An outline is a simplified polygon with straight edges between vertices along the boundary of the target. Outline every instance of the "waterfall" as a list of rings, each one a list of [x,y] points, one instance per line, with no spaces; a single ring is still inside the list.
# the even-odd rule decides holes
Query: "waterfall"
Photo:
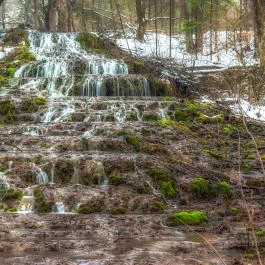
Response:
[[[55,203],[54,212],[59,213],[65,213],[65,206],[63,202],[57,202]]]
[[[24,213],[22,214],[29,213],[33,212],[34,198],[32,191],[30,189],[26,189],[25,194],[20,202],[18,209],[18,213]]]
[[[38,166],[36,164],[32,163],[32,166],[33,170],[36,174],[36,179],[38,184],[45,184],[49,183],[48,175]]]
[[[51,184],[54,184],[55,183],[54,178],[55,166],[55,162],[52,162],[51,171]]]
[[[87,53],[76,40],[78,33],[42,33],[31,30],[29,34],[30,51],[35,54],[36,60],[20,67],[15,73],[15,78],[19,80],[20,88],[28,90],[36,89],[40,92],[44,89],[53,97],[61,97],[71,95],[79,94],[90,97],[111,95],[116,96],[149,96],[149,88],[148,81],[144,78],[140,76],[130,80],[131,77],[126,77],[128,74],[128,67],[123,61],[114,59],[107,59],[102,56]],[[116,76],[119,76],[117,80]]]

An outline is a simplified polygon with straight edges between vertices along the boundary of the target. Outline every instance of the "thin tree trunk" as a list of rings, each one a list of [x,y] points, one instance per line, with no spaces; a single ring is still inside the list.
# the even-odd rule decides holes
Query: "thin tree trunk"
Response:
[[[254,9],[255,15],[255,23],[257,36],[258,48],[258,54],[260,59],[261,65],[262,68],[265,69],[265,24],[265,1],[263,0],[253,0]]]

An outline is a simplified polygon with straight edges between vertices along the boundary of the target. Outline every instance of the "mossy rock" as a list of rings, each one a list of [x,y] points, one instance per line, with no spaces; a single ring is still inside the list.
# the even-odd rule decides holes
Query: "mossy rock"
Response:
[[[164,182],[170,181],[169,175],[166,169],[157,167],[155,168],[150,168],[148,171],[148,175],[152,177],[154,181],[159,182],[157,183]]]
[[[100,53],[104,52],[105,48],[106,50],[106,45],[105,41],[101,39],[95,35],[91,33],[85,32],[87,33],[81,33],[77,36],[76,41],[80,43],[81,47],[87,50],[88,51],[95,52],[95,50],[100,50]]]
[[[35,104],[40,105],[45,105],[46,103],[46,99],[38,97],[34,98],[34,100]]]
[[[156,125],[157,124],[163,127],[174,126],[175,124],[176,123],[172,120],[168,119],[163,119],[156,121]]]
[[[130,71],[136,74],[141,74],[147,71],[146,66],[144,61],[140,59],[135,59],[137,60],[134,60],[130,66]]]
[[[126,208],[122,206],[115,206],[117,207],[112,207],[109,212],[112,214],[117,215],[121,215],[126,213]]]
[[[232,192],[230,184],[225,181],[221,181],[220,183],[219,181],[218,187],[218,191],[219,195],[225,199],[231,199],[232,197]]]
[[[133,184],[133,188],[134,192],[138,193],[139,194],[150,194],[152,193],[152,189],[148,183],[144,182],[145,183],[140,183],[138,180],[137,182]]]
[[[110,114],[106,116],[104,120],[104,122],[114,122],[115,120],[115,118],[113,114]]]
[[[36,212],[39,213],[44,213],[51,212],[53,208],[54,204],[53,202],[48,202],[44,196],[43,191],[38,187],[33,190],[34,199],[34,203],[33,207]]]
[[[82,214],[86,214],[99,213],[104,211],[105,207],[104,201],[100,199],[96,199],[92,201],[90,201],[88,202],[80,205],[77,211],[78,213]]]
[[[186,109],[194,111],[198,111],[210,109],[212,106],[212,104],[202,102],[195,100],[188,100],[186,101],[185,101],[184,105]]]
[[[4,205],[3,209],[5,213],[6,212],[10,212],[11,213],[12,212],[13,213],[18,211],[18,208],[16,206],[12,206]]]
[[[138,121],[138,118],[136,113],[130,112],[132,113],[127,114],[126,117],[126,121]]]
[[[174,113],[174,117],[175,121],[186,121],[190,120],[191,117],[190,116],[187,111],[179,109],[177,109]]]
[[[7,32],[2,39],[2,42],[7,46],[17,46],[19,44],[24,43],[22,42],[27,43],[28,34],[27,34],[26,30],[18,28],[14,29],[12,29]]]
[[[0,104],[0,114],[3,115],[7,115],[14,114],[16,109],[14,104],[13,104],[11,100],[4,100],[6,101],[1,101]]]
[[[199,177],[192,180],[189,185],[189,189],[193,197],[193,198],[200,199],[205,199],[210,197],[211,193],[210,189],[210,185],[208,181],[208,180],[205,179],[201,177]]]
[[[117,175],[113,175],[109,177],[109,184],[117,186],[123,184],[124,182],[123,178],[120,178],[122,177]]]
[[[176,191],[171,182],[169,181],[165,181],[167,182],[162,182],[160,186],[160,192],[167,198],[175,198],[176,196]]]
[[[23,45],[22,45],[16,48],[15,49],[3,58],[1,59],[0,64],[0,74],[3,84],[4,85],[8,85],[6,80],[2,78],[4,77],[13,77],[15,73],[16,69],[23,65],[36,60],[35,55],[30,52],[27,46]]]
[[[9,189],[8,189],[3,197],[2,201],[4,202],[11,201],[19,201],[21,200],[23,196],[23,192],[20,190],[15,189],[11,188]]]
[[[67,184],[71,183],[72,176],[74,175],[74,163],[73,161],[69,161],[65,160],[67,161],[58,161],[55,166],[54,174],[56,183]]]
[[[25,99],[22,103],[22,109],[21,107],[22,112],[29,113],[35,112],[37,109],[37,107],[34,101],[31,100],[33,99]]]
[[[152,112],[145,112],[143,115],[143,121],[156,121],[160,119],[160,117],[158,113]]]
[[[151,92],[157,96],[174,96],[174,93],[171,85],[170,82],[161,79],[157,77],[149,77],[149,84]]]
[[[124,131],[119,131],[118,134],[118,136],[123,136],[127,143],[128,144],[134,147],[135,151],[140,151],[141,147],[141,142],[139,138],[136,134]]]
[[[186,212],[182,211],[184,212],[179,212],[169,217],[169,223],[172,225],[184,225],[182,224],[191,225],[200,225],[208,222],[208,217],[203,212],[199,211],[194,211]]]
[[[227,134],[237,132],[237,128],[234,126],[230,124],[227,124],[223,126],[222,129],[224,133],[229,133]]]

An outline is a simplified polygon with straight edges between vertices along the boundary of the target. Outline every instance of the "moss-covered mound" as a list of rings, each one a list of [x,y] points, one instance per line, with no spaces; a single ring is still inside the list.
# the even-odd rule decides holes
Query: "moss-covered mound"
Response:
[[[200,211],[196,211],[186,212],[182,211],[184,212],[180,212],[176,213],[169,218],[171,224],[174,225],[184,225],[182,224],[191,225],[199,225],[208,222],[208,217],[204,213]]]

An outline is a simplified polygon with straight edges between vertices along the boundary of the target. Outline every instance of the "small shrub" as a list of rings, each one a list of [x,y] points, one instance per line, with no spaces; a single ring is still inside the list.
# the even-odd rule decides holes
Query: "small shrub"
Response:
[[[203,223],[208,222],[208,218],[203,212],[199,211],[193,211],[189,212],[179,212],[170,217],[170,223],[173,225],[179,225],[183,224],[192,225],[199,225]]]
[[[160,190],[163,195],[167,198],[172,198],[176,197],[176,191],[172,185],[172,183],[168,181],[169,182],[162,182],[160,186]]]
[[[200,178],[194,178],[196,179],[192,180],[189,186],[190,192],[191,192],[193,197],[199,199],[203,199],[208,198],[211,193],[210,190],[210,186],[209,181],[203,178],[199,177]]]
[[[219,195],[220,195],[225,199],[230,199],[232,196],[231,186],[225,181],[223,181],[218,184],[218,189]]]

